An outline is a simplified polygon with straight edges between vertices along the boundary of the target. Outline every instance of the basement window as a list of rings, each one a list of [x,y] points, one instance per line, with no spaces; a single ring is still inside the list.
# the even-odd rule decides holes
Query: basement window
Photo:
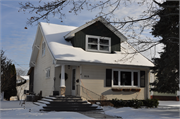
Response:
[[[111,38],[107,37],[96,36],[90,35],[86,35],[86,49],[87,51],[91,51],[106,52],[111,52]]]

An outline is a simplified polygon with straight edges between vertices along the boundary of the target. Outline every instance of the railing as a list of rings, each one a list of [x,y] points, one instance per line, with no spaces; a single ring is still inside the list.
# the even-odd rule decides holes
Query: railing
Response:
[[[107,99],[104,95],[100,95],[82,86],[78,85],[75,87],[77,87],[76,94],[86,99],[87,100],[97,100],[101,101],[102,100],[106,100]]]

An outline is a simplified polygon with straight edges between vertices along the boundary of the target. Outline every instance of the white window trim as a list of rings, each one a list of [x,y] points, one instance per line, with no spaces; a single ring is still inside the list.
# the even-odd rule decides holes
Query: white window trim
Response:
[[[45,41],[43,41],[42,46],[42,57],[46,55],[45,54],[46,45]],[[43,48],[43,46],[44,46],[44,47]]]
[[[51,70],[50,68],[46,68],[45,73],[46,80],[48,78],[50,78]],[[47,76],[48,71],[49,71],[49,75]]]
[[[102,52],[106,52],[110,53],[111,51],[111,38],[107,37],[98,36],[90,35],[86,35],[86,49],[85,47],[86,51]],[[98,45],[98,50],[96,50],[88,49],[88,44],[92,44],[93,43],[88,43],[88,39],[89,37],[93,38],[97,38],[98,40],[97,47]],[[109,45],[103,45],[105,46],[109,46],[109,51],[100,50],[100,46],[99,41],[100,43],[100,38],[104,39],[109,40]]]
[[[113,69],[112,72],[112,87],[140,87],[140,70],[134,70],[120,69]],[[131,72],[131,86],[125,86],[120,84],[121,82],[121,73],[120,72],[122,71],[126,71]],[[113,72],[116,71],[118,71],[118,85],[114,85],[113,78],[114,77],[113,74],[114,76]],[[132,72],[138,72],[138,86],[134,86],[134,79],[133,81],[134,76],[133,78],[134,73]]]

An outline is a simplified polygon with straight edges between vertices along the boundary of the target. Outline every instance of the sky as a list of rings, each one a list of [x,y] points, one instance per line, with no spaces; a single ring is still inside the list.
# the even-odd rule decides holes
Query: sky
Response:
[[[29,0],[0,0],[0,30],[0,48],[4,50],[7,57],[12,60],[12,61],[16,66],[16,68],[20,68],[24,70],[28,70],[29,68],[29,63],[31,55],[33,42],[34,42],[37,29],[37,25],[36,23],[31,26],[27,26],[28,29],[24,29],[25,25],[26,27],[27,18],[29,18],[33,15],[26,12],[27,13],[22,12],[18,12],[20,6],[19,3],[21,2],[23,3]],[[52,17],[54,16],[50,16],[50,20],[49,23],[59,24],[63,25],[74,26],[78,27],[95,18],[95,16],[99,11],[98,9],[93,12],[87,11],[83,11],[77,15],[72,14],[74,13],[65,12],[66,14],[65,18],[64,18],[62,23],[58,16]],[[137,7],[136,5],[132,5],[129,7],[123,7],[115,12],[115,15],[119,17],[120,18],[122,18],[128,14],[129,15],[136,16],[142,11],[143,7]],[[144,55],[151,59],[153,55],[154,51],[144,53]],[[161,51],[162,46],[159,46],[156,48],[156,52]],[[38,4],[38,0],[30,0],[33,4]],[[149,33],[149,30],[146,34],[146,35],[152,37]],[[47,22],[42,20],[41,20],[40,22]],[[68,8],[66,8],[65,11],[68,11]],[[155,56],[158,56],[157,52]],[[43,0],[46,1],[48,0]]]

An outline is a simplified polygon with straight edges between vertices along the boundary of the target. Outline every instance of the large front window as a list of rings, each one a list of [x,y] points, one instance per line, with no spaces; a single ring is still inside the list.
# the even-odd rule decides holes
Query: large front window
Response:
[[[113,70],[113,81],[112,79],[113,83],[112,83],[114,87],[123,86],[139,86],[140,84],[140,77],[139,79],[140,75],[139,77],[140,74],[138,70]]]
[[[89,51],[94,51],[107,52],[111,52],[111,46],[110,48],[111,44],[111,38],[107,37],[96,36],[90,35],[86,35],[86,50]]]

